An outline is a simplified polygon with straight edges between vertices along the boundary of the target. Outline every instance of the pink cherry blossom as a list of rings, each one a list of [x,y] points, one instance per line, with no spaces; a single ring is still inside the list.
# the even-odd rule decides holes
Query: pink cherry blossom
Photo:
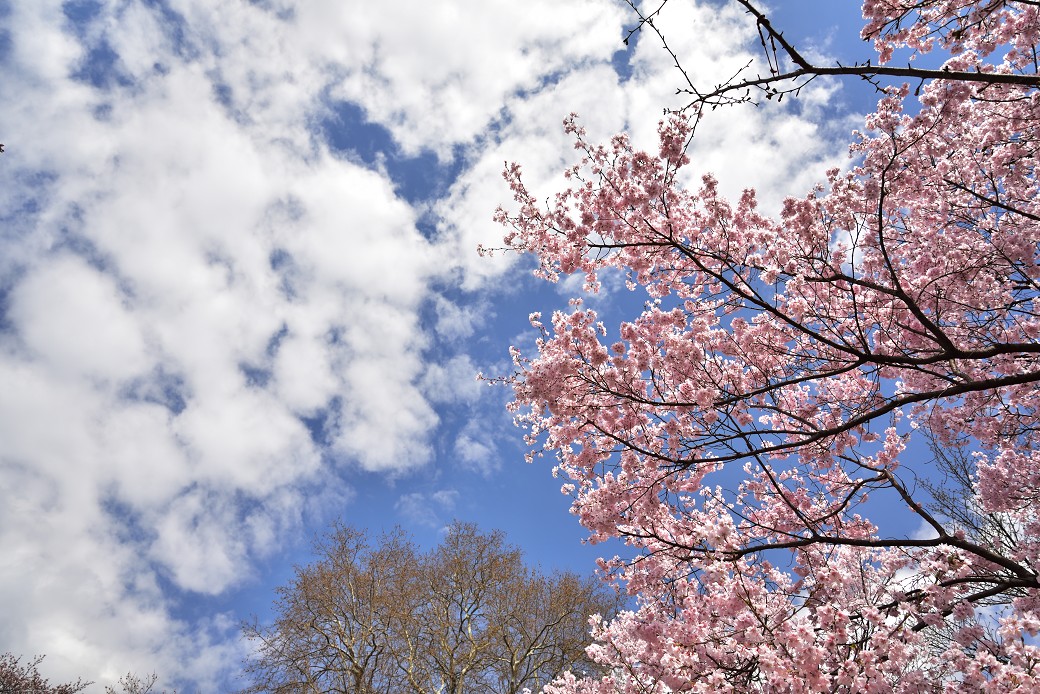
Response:
[[[897,49],[945,52],[947,71],[1012,77],[928,79],[914,96],[908,88],[887,90],[850,148],[855,164],[848,172],[830,171],[826,185],[787,202],[776,219],[760,213],[753,190],[727,201],[710,175],[691,191],[678,182],[696,108],[662,121],[658,153],[639,152],[620,134],[604,146],[590,142],[574,116],[565,122],[582,160],[567,172],[571,187],[543,206],[513,164],[504,173],[519,206],[497,216],[510,230],[506,245],[538,259],[538,275],[550,281],[581,272],[592,289],[603,270],[619,270],[648,296],[645,311],[611,327],[579,302],[536,325],[544,332],[532,357],[514,349],[513,408],[532,445],[554,456],[576,513],[594,541],[620,537],[636,551],[634,560],[604,560],[601,568],[635,597],[635,610],[591,625],[597,642],[590,651],[608,674],[587,680],[566,673],[547,692],[865,692],[1040,691],[1040,652],[1034,638],[1040,625],[1040,384],[1040,213],[1035,172],[1040,138],[1040,98],[1036,79],[1040,10],[1036,3],[986,0],[866,0],[864,37],[873,41],[883,65]],[[967,465],[962,487],[929,496],[923,480],[941,473],[920,455],[924,441]],[[909,509],[926,532],[920,535],[885,535],[869,518],[880,498]]]

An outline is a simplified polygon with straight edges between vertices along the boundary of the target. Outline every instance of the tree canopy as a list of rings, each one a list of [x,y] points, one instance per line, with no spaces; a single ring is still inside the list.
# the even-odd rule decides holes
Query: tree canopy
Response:
[[[1013,0],[866,0],[862,35],[877,53],[854,66],[812,65],[753,2],[738,0],[759,29],[764,62],[720,86],[704,90],[683,70],[689,105],[661,121],[659,151],[638,151],[623,134],[604,145],[589,141],[576,116],[565,121],[582,159],[566,172],[571,186],[545,204],[525,187],[518,164],[505,170],[519,208],[499,211],[508,247],[538,259],[537,274],[551,281],[578,272],[594,290],[600,273],[615,269],[647,294],[646,310],[617,325],[606,325],[580,301],[546,321],[531,315],[542,336],[533,357],[515,351],[514,410],[571,481],[575,511],[594,538],[620,537],[639,551],[636,560],[607,563],[617,580],[639,599],[638,608],[597,624],[592,655],[607,674],[565,676],[549,692],[686,692],[1037,691],[1040,687],[1038,551],[1040,547],[1040,415],[1039,208],[1035,173],[1040,117],[1037,47],[1040,27],[1039,3]],[[730,202],[710,175],[691,188],[683,183],[694,125],[713,108],[794,94],[822,74],[868,79],[880,92],[877,106],[851,144],[851,167],[827,172],[826,183],[784,203],[778,217],[761,213],[753,189]],[[925,533],[885,534],[869,518],[880,498],[907,508]],[[896,51],[940,56],[936,70],[891,64]],[[658,12],[640,16],[637,28],[664,36]]]
[[[2,653],[0,657],[0,694],[22,694],[28,692],[34,694],[77,694],[87,688],[91,683],[79,679],[75,682],[52,684],[40,673],[38,668],[44,657],[40,656],[27,660],[15,656],[11,653]]]
[[[265,625],[254,622],[243,627],[246,635],[256,643],[256,657],[247,664],[254,692],[348,692],[361,694],[419,692],[510,694],[545,685],[567,670],[593,675],[599,669],[584,652],[590,642],[589,615],[611,616],[616,610],[618,596],[599,579],[566,572],[547,574],[524,565],[522,552],[506,543],[501,532],[482,533],[473,524],[454,523],[439,546],[424,553],[400,529],[383,535],[372,545],[364,531],[339,524],[316,544],[316,562],[296,569],[293,579],[278,591],[273,623]]]

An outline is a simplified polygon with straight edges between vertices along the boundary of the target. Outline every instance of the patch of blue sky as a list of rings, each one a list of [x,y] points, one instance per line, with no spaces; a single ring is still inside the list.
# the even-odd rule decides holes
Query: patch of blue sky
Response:
[[[270,381],[273,375],[271,369],[242,362],[239,365],[239,370],[243,377],[248,387],[260,389],[266,388]]]
[[[275,248],[269,256],[269,262],[271,269],[280,277],[279,289],[285,298],[291,300],[297,296],[298,289],[299,273],[292,255],[287,251],[281,248]]]
[[[10,311],[11,293],[15,283],[14,279],[10,277],[0,277],[0,339],[5,334],[13,332],[16,328],[15,324],[11,321],[9,313]]]
[[[188,385],[182,375],[168,370],[160,364],[149,374],[132,380],[122,389],[120,396],[127,401],[149,402],[165,407],[173,417],[180,414],[186,409],[190,394]]]
[[[611,65],[617,75],[620,83],[624,83],[629,81],[633,77],[634,71],[631,61],[635,51],[640,34],[636,33],[630,38],[627,45],[623,45],[611,55]]]
[[[242,362],[237,366],[248,387],[260,389],[266,388],[274,375],[271,362],[277,355],[282,343],[290,333],[288,325],[283,323],[278,330],[272,333],[265,348],[265,358],[259,363]]]
[[[643,35],[643,31],[635,31],[637,24],[632,16],[622,29],[622,33],[618,40],[619,48],[611,55],[611,65],[618,77],[620,83],[628,82],[632,77],[634,72],[631,60]]]
[[[212,76],[213,84],[213,95],[215,100],[228,111],[234,111],[233,95],[232,88],[226,83],[220,80],[219,76]]]
[[[428,547],[436,544],[444,527],[455,519],[478,521],[482,528],[504,530],[510,542],[524,549],[531,561],[550,567],[582,573],[590,573],[597,558],[604,554],[602,548],[581,545],[587,533],[566,511],[569,502],[560,492],[561,480],[552,478],[549,460],[540,460],[528,466],[521,461],[525,449],[519,436],[511,436],[507,449],[500,452],[501,464],[510,467],[507,474],[493,474],[486,478],[453,462],[453,439],[448,434],[440,444],[439,456],[442,463],[425,474],[402,477],[393,484],[357,484],[357,496],[349,503],[349,522],[368,529],[374,534],[400,523],[406,524],[419,543]],[[412,503],[425,501],[430,515],[415,523],[401,513],[400,503],[406,497]],[[357,482],[363,482],[362,476],[354,476]]]
[[[279,6],[269,0],[248,0],[249,4],[264,10],[270,13],[274,16],[283,21],[290,21],[295,18],[296,14],[295,8],[291,6]]]
[[[42,212],[46,208],[50,190],[57,176],[49,172],[16,174],[5,181],[0,177],[0,185],[9,185],[11,190],[30,190],[34,193],[23,197],[5,199],[6,205],[0,207],[0,243],[8,250],[0,255],[0,281],[11,281],[11,274],[21,272],[24,268],[24,259],[21,253],[14,251],[20,247],[33,244],[34,237],[39,237],[38,227]],[[5,142],[5,148],[12,146]]]
[[[226,80],[220,69],[216,68],[207,72],[206,74],[211,84],[211,91],[213,100],[222,107],[226,116],[237,124],[245,126],[252,122],[248,111],[235,102],[235,89]]]
[[[790,2],[777,4],[767,12],[771,23],[798,50],[811,61],[825,55],[826,60],[817,60],[818,64],[837,64],[848,66],[870,62],[877,65],[876,52],[872,41],[861,38],[860,33],[864,25],[859,2]],[[849,76],[836,78],[843,87],[832,109],[823,111],[825,117],[846,115],[850,112],[867,113],[874,111],[878,100],[882,95],[874,84],[862,78]],[[937,69],[949,55],[940,50],[912,58],[909,49],[898,49],[887,65],[895,67],[910,66],[927,69]],[[902,77],[883,77],[876,80],[878,86],[897,86],[908,83],[913,91],[921,82]]]
[[[62,6],[66,21],[65,30],[80,40],[86,53],[71,77],[103,91],[118,87],[125,88],[134,87],[135,80],[122,63],[118,54],[111,44],[106,31],[95,31],[96,26],[103,18],[103,4],[97,0],[71,0]],[[201,52],[188,33],[187,24],[183,16],[169,5],[168,0],[143,0],[143,5],[158,15],[157,23],[168,40],[173,55],[185,61],[197,59]],[[165,74],[170,67],[157,61],[152,68],[158,74]],[[103,119],[108,116],[102,106],[95,116]],[[116,10],[117,20],[120,10]]]
[[[115,52],[106,38],[102,38],[90,47],[77,69],[71,76],[75,79],[89,84],[98,89],[104,90],[116,87],[131,87],[135,82],[122,66],[119,55]]]
[[[83,212],[80,206],[75,204],[70,207],[66,222],[57,231],[52,242],[51,251],[55,253],[70,253],[81,258],[91,267],[99,272],[112,275],[119,281],[113,259],[98,247],[96,243],[87,235],[81,232],[83,224]],[[127,283],[121,282],[121,289],[128,294],[132,293],[132,289]]]
[[[164,605],[170,618],[196,629],[212,624],[214,618],[221,615],[228,616],[229,598],[237,599],[242,586],[232,587],[221,593],[209,594],[200,591],[186,590],[179,585],[170,571],[157,562],[149,562],[152,573],[150,578],[154,580],[164,601]],[[241,685],[233,679],[240,676],[239,667],[241,663],[233,661],[220,663],[226,681],[220,691],[236,691]],[[219,641],[233,641],[239,639],[241,624],[249,614],[255,614],[257,611],[240,613],[236,611],[233,623],[226,624],[226,628],[219,636]],[[172,685],[187,691],[202,691],[195,687],[196,683],[186,680],[179,680],[176,673],[163,673],[164,679],[168,678]]]
[[[182,14],[175,10],[167,0],[141,0],[143,6],[159,14],[159,25],[164,33],[171,42],[171,46],[178,57],[189,59],[199,56],[197,48],[189,38],[186,22]],[[88,37],[94,24],[103,18],[104,3],[99,0],[68,0],[61,6],[66,19],[66,30],[83,40]]]
[[[62,6],[62,10],[68,22],[68,26],[81,36],[85,35],[88,25],[93,21],[99,18],[103,8],[100,0],[67,0]]]
[[[13,172],[6,169],[3,173],[5,177],[11,176],[11,187],[32,192],[33,194],[11,200],[12,205],[0,209],[0,234],[9,238],[11,228],[31,229],[36,228],[39,214],[58,176],[58,172],[41,170],[31,171],[22,170]],[[13,145],[5,142],[5,150]]]
[[[130,543],[140,546],[146,545],[154,540],[157,534],[154,528],[142,520],[141,512],[119,495],[115,488],[101,495],[100,508],[110,521],[109,527],[116,538],[122,543]]]
[[[0,66],[8,63],[13,44],[11,32],[7,27],[0,27]],[[3,21],[4,17],[0,14],[0,21]]]
[[[307,430],[313,443],[321,449],[326,449],[331,444],[335,426],[342,407],[342,398],[337,395],[330,399],[327,404],[311,413],[298,415],[299,420],[303,423]]]
[[[170,41],[173,49],[177,56],[185,60],[191,60],[197,58],[200,54],[199,49],[191,39],[187,31],[188,26],[182,14],[173,8],[168,0],[142,0],[143,4],[160,15],[160,25],[165,35]]]
[[[413,156],[404,154],[388,129],[377,123],[369,121],[363,107],[348,101],[336,101],[327,104],[328,114],[319,124],[320,131],[331,149],[372,168],[382,169],[394,184],[397,195],[412,204],[433,200],[445,194],[463,169],[464,163],[460,147],[449,161],[443,162],[431,151],[425,151]],[[427,235],[435,233],[435,219],[428,217],[420,220],[420,231]]]
[[[273,333],[267,344],[265,352],[267,356],[272,358],[277,355],[277,353],[283,341],[289,334],[289,328],[284,322],[279,330]]]
[[[10,55],[10,49],[15,45],[11,40],[10,28],[2,25],[10,20],[10,2],[0,2],[0,33],[0,65],[4,65]]]

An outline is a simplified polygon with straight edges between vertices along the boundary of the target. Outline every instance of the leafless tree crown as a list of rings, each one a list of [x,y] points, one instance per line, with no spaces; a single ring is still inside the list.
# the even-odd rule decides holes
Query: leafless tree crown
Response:
[[[256,644],[256,655],[245,668],[253,680],[248,692],[354,692],[366,694],[406,692],[423,692],[508,694],[541,687],[566,670],[589,674],[595,667],[584,652],[590,640],[588,618],[592,613],[613,614],[619,598],[599,580],[564,572],[547,575],[524,565],[521,551],[506,544],[501,532],[482,533],[473,524],[452,524],[440,546],[425,554],[399,529],[383,535],[373,547],[363,531],[340,524],[316,544],[317,561],[296,569],[293,579],[278,591],[273,624],[246,623],[243,633]]]

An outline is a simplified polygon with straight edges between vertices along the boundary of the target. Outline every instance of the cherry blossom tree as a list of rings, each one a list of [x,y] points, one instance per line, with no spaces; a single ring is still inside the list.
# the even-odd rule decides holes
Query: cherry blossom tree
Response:
[[[24,693],[41,694],[77,694],[87,688],[91,683],[79,679],[75,682],[58,684],[51,684],[37,669],[44,659],[42,655],[23,662],[21,657],[17,657],[10,653],[2,653],[0,657],[0,694],[20,694]]]
[[[7,652],[0,654],[0,694],[78,694],[89,688],[92,683],[79,678],[74,682],[52,684],[38,671],[45,658],[41,655],[26,660]],[[118,679],[119,689],[105,685],[105,694],[160,694],[155,688],[159,678],[154,673],[146,677],[140,677],[130,672]],[[171,694],[177,694],[175,689]]]
[[[709,90],[698,90],[685,72],[691,103],[661,122],[659,152],[637,151],[623,134],[602,145],[590,142],[574,116],[565,122],[581,158],[567,173],[571,186],[544,204],[524,186],[518,164],[505,172],[519,207],[499,212],[509,248],[535,256],[541,278],[581,273],[592,291],[605,270],[626,272],[630,288],[647,292],[643,312],[610,327],[579,300],[544,323],[539,314],[530,320],[543,333],[533,357],[514,349],[513,406],[533,448],[554,454],[576,513],[594,541],[620,537],[634,548],[636,558],[604,560],[601,566],[639,601],[636,609],[593,623],[592,658],[610,670],[601,677],[564,676],[548,692],[809,692],[1040,691],[1040,566],[1040,313],[1040,217],[1035,170],[1040,136],[1039,3],[1023,0],[866,0],[862,33],[878,54],[853,66],[817,66],[804,59],[753,3],[739,0],[759,28],[766,67]],[[785,203],[777,217],[761,213],[753,190],[727,201],[710,175],[692,187],[683,185],[689,137],[711,107],[796,93],[822,74],[868,79],[880,92],[878,106],[852,144],[850,170],[828,172],[825,184]],[[884,533],[869,517],[893,502],[912,516],[905,534]],[[893,65],[895,52],[938,60],[936,69]],[[663,37],[657,12],[640,16],[638,25]],[[930,441],[940,453],[938,465],[925,452]]]

